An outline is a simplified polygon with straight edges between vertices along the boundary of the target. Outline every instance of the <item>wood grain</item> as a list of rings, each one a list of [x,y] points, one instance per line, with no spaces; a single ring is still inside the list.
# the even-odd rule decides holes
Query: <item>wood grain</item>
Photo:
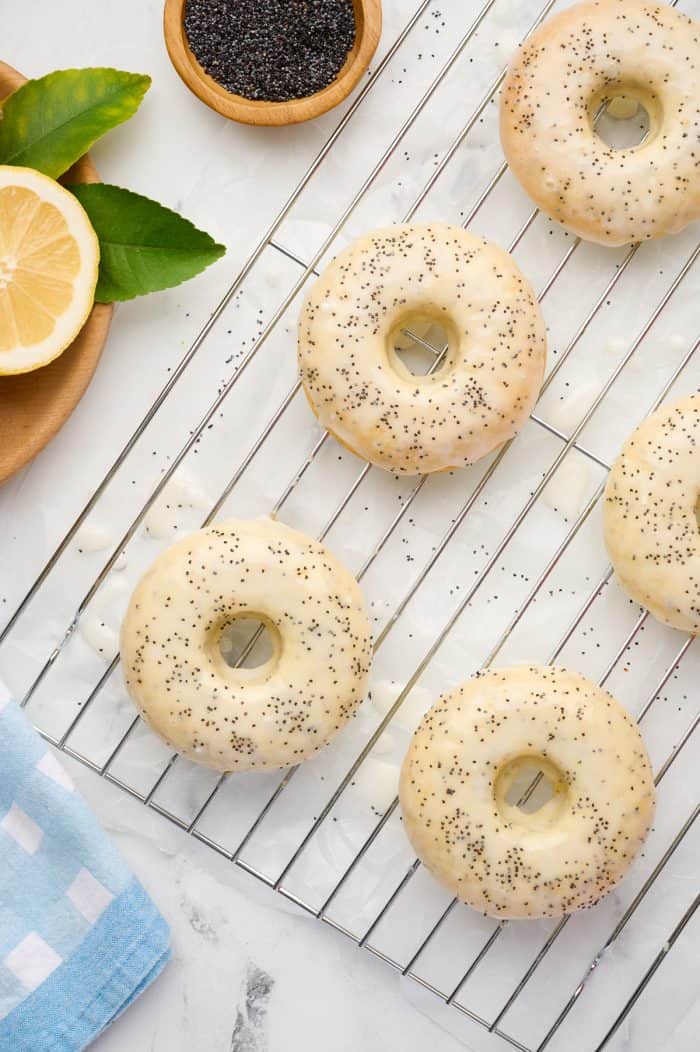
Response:
[[[0,484],[33,459],[58,432],[75,408],[85,392],[98,364],[110,325],[113,309],[112,305],[96,304],[78,337],[64,353],[50,364],[32,372],[16,376],[0,377]],[[60,181],[67,183],[100,181],[98,174],[87,155],[77,162]],[[26,78],[7,64],[0,62],[0,101],[22,84]]]
[[[167,49],[177,72],[191,91],[210,107],[231,120],[253,125],[281,126],[304,122],[319,116],[336,106],[348,96],[367,69],[380,38],[382,22],[381,0],[353,0],[357,30],[355,43],[336,79],[324,89],[310,96],[285,102],[268,102],[251,100],[226,90],[204,71],[190,49],[184,27],[185,0],[166,0],[164,12],[164,32]]]

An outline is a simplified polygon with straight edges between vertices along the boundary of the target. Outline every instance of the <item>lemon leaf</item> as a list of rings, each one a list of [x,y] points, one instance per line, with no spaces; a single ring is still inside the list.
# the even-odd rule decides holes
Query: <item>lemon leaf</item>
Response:
[[[58,178],[88,150],[103,134],[131,117],[138,108],[151,82],[150,77],[108,68],[88,68],[55,71],[43,77],[27,81],[3,102],[0,124],[0,163],[33,168],[53,178]]]
[[[100,268],[95,300],[101,303],[128,299],[175,286],[199,273],[225,253],[225,247],[217,243],[206,233],[196,228],[191,222],[157,202],[128,190],[108,184],[79,184],[70,188],[84,208],[97,234],[100,244]]]

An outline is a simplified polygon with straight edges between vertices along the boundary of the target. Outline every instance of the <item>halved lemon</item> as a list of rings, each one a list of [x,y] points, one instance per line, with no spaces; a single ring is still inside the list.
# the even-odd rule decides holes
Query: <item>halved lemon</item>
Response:
[[[52,179],[32,169],[0,165],[0,375],[29,372],[47,364],[57,357],[73,342],[91,311],[98,274],[99,248],[97,237],[83,208],[72,194]]]

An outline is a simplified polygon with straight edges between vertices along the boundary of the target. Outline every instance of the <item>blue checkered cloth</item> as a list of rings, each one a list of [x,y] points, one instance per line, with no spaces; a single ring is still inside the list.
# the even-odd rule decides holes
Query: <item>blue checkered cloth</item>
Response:
[[[75,1052],[85,1047],[129,1005],[161,971],[170,956],[168,927],[82,801],[63,767],[48,750],[0,682],[0,1052]]]

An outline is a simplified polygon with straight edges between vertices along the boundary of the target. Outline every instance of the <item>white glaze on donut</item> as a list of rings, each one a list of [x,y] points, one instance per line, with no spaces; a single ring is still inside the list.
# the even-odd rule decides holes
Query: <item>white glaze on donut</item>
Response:
[[[472,464],[517,433],[535,404],[542,380],[546,351],[545,327],[535,295],[511,257],[497,247],[458,228],[434,223],[378,230],[358,240],[333,261],[310,290],[300,315],[298,348],[301,377],[309,402],[325,428],[357,455],[391,471],[404,474],[428,473]],[[410,317],[434,320],[448,331],[450,345],[445,366],[428,376],[412,376],[392,349],[391,338]]]
[[[516,667],[484,672],[441,698],[424,717],[413,738],[401,770],[400,797],[407,833],[420,859],[457,897],[480,911],[496,917],[555,917],[594,904],[622,878],[647,835],[654,811],[654,786],[646,749],[634,721],[616,700],[580,674],[553,667]],[[540,810],[528,815],[505,799],[516,762],[525,757],[539,760],[555,780],[555,795]]]
[[[582,238],[610,245],[637,242],[677,232],[700,216],[700,23],[667,5],[636,0],[598,0],[575,5],[550,19],[525,42],[509,70],[501,98],[501,138],[507,160],[520,182],[541,209]],[[608,146],[594,131],[593,118],[603,102],[623,94],[646,107],[650,121],[648,138],[635,148],[620,150]]]
[[[660,409],[644,421],[630,436],[612,467],[605,490],[604,517],[605,543],[619,580],[626,593],[664,623],[695,635],[700,634],[700,523],[698,518],[700,495],[700,394],[695,394]]]
[[[363,698],[370,663],[371,635],[360,588],[354,578],[321,544],[279,523],[264,520],[227,522],[195,533],[164,551],[137,585],[122,627],[121,654],[127,687],[144,719],[175,750],[197,762],[222,771],[285,766],[303,760],[319,750],[351,716]],[[267,663],[255,669],[229,668],[220,652],[219,641],[226,627],[239,617],[257,618],[269,628],[275,652]]]

